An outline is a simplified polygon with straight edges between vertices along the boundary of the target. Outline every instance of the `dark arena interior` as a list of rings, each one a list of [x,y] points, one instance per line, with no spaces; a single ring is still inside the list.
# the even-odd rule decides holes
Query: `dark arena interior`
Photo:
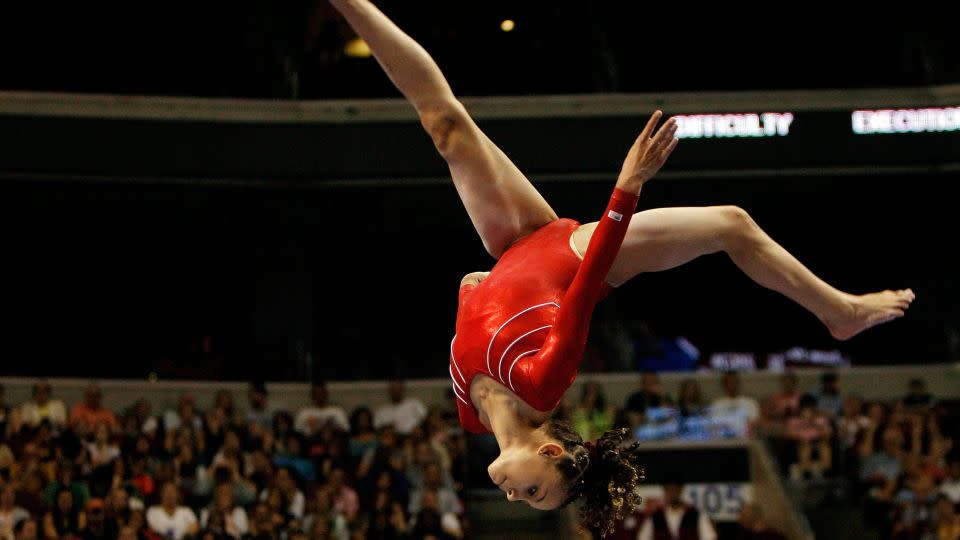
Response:
[[[137,3],[98,0],[66,5],[15,1],[0,5],[0,223],[3,227],[0,353],[0,540],[142,540],[619,539],[960,540],[960,233],[955,182],[960,180],[960,7],[955,3],[887,1],[859,7],[822,2],[772,5],[612,2],[333,0]],[[520,431],[542,436],[556,421],[575,431],[573,447],[535,438],[539,460],[570,460],[577,474],[563,493],[595,481],[610,493],[598,503],[585,491],[570,504],[541,511],[532,486],[500,472]],[[522,229],[533,205],[509,190],[518,177],[563,218],[600,222],[584,255],[573,232],[558,254],[529,256],[545,222]],[[569,310],[589,269],[609,277],[612,264],[637,276]],[[680,207],[679,220],[628,219],[603,204],[640,185],[636,212]],[[549,306],[548,326],[510,334],[516,297]],[[597,481],[612,455],[645,471],[640,482]],[[699,252],[692,206],[743,219],[701,229],[710,240]],[[848,310],[857,335],[839,341],[828,331],[830,310]],[[553,338],[576,343],[572,366],[547,354]],[[536,371],[569,370],[562,387],[530,385]],[[502,231],[513,231],[498,262],[483,247]],[[507,353],[547,327],[551,336],[515,359]],[[626,233],[604,267],[599,254],[618,226]],[[566,279],[555,296],[537,296],[547,276]],[[508,265],[523,263],[526,278],[508,286]],[[577,336],[562,336],[564,316],[583,323]],[[641,134],[654,111],[664,112],[655,133]],[[607,450],[600,441],[617,428],[625,437]],[[870,310],[858,299],[885,290]],[[647,271],[666,259],[677,268]]]

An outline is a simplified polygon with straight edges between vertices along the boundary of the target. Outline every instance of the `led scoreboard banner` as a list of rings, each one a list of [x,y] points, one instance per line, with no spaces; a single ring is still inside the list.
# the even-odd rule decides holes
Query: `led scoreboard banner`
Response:
[[[677,137],[683,139],[722,138],[784,137],[790,135],[790,127],[794,119],[794,113],[764,112],[766,113],[729,114],[674,115],[678,122]],[[852,133],[859,135],[929,133],[960,131],[960,107],[944,108],[857,110],[851,114]]]
[[[7,176],[44,176],[161,179],[219,179],[343,184],[358,181],[403,183],[415,178],[440,184],[448,182],[448,172],[409,106],[399,101],[284,103],[178,100],[171,98],[79,98],[69,95],[61,101],[0,94],[0,174]],[[702,97],[693,94],[673,107],[669,95],[659,104],[627,96],[602,97],[482,98],[466,104],[483,130],[534,180],[606,181],[615,173],[629,145],[655,107],[678,119],[681,144],[663,174],[664,180],[670,177],[782,173],[829,174],[835,170],[853,171],[956,170],[960,154],[960,99],[946,107],[912,102],[895,93],[890,101],[910,106],[879,107],[880,99],[863,100],[870,106],[839,106],[836,95],[807,98],[794,95],[757,94],[766,105],[783,102],[787,106],[710,112],[708,101],[717,109],[753,101],[753,96]]]
[[[763,169],[767,171],[816,170],[892,167],[935,167],[960,162],[960,107],[919,107],[913,108],[794,111],[784,110],[729,113],[676,114],[681,145],[671,158],[666,172],[681,175],[686,171],[710,171]],[[621,129],[620,137],[628,141],[629,131],[639,122],[638,118],[627,122],[620,119],[608,125],[607,129]],[[606,159],[615,160],[616,156],[610,153]]]

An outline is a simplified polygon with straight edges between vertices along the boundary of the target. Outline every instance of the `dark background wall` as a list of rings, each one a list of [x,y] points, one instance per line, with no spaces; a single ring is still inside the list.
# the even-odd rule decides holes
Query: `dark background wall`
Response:
[[[825,1],[760,5],[750,2],[709,3],[545,0],[425,1],[381,0],[376,3],[434,55],[460,95],[675,91],[912,86],[960,81],[960,45],[954,25],[957,3],[921,0],[908,3],[890,0],[854,6]],[[395,92],[372,60],[345,58],[342,46],[352,35],[325,0],[274,2],[268,0],[131,2],[95,0],[54,6],[40,2],[3,2],[0,14],[0,87],[10,89],[173,95],[306,98],[396,96]],[[501,20],[515,19],[517,28],[508,34],[500,31]]]
[[[456,288],[461,274],[491,266],[450,185],[284,189],[46,181],[5,179],[0,188],[0,212],[4,228],[5,322],[1,342],[5,373],[122,376],[195,376],[241,378],[266,373],[275,378],[304,378],[303,352],[312,352],[317,372],[331,378],[442,375],[454,319]],[[640,206],[737,204],[747,209],[766,230],[828,281],[851,292],[912,286],[919,297],[908,318],[839,345],[858,362],[881,363],[942,361],[948,357],[945,325],[958,323],[956,212],[951,196],[955,174],[909,176],[779,177],[658,181],[647,187]],[[617,291],[601,310],[600,319],[646,320],[658,336],[684,335],[706,352],[717,350],[773,351],[795,345],[830,348],[837,346],[813,317],[780,296],[755,286],[720,254],[670,272],[642,276]],[[611,189],[608,182],[543,183],[539,186],[560,214],[585,221],[594,219]],[[203,336],[213,336],[209,352],[204,352]]]
[[[319,373],[333,378],[441,375],[453,321],[455,288],[462,273],[490,266],[429,141],[414,122],[341,124],[87,119],[0,114],[0,222],[4,228],[1,358],[5,374],[245,377],[303,378]],[[436,57],[458,95],[493,95],[924,86],[960,82],[960,40],[954,29],[958,4],[882,2],[852,11],[826,1],[784,5],[537,1],[460,2],[383,0],[376,3]],[[935,361],[950,358],[949,329],[958,326],[954,188],[960,140],[954,133],[859,137],[850,132],[849,110],[798,111],[787,139],[684,141],[663,177],[644,192],[643,206],[738,204],[824,278],[852,292],[911,286],[919,297],[908,318],[841,346],[859,362]],[[345,57],[344,44],[354,37],[325,0],[136,3],[98,0],[59,6],[30,1],[0,4],[0,89],[123,94],[289,98],[397,97],[373,59]],[[705,351],[835,345],[814,319],[782,298],[753,286],[719,255],[669,273],[642,277],[618,291],[600,311],[599,320],[645,321],[661,336],[685,335]],[[482,126],[537,183],[561,215],[591,221],[602,207],[624,152],[644,117],[604,116],[480,121]],[[515,19],[516,31],[501,33],[500,20]]]

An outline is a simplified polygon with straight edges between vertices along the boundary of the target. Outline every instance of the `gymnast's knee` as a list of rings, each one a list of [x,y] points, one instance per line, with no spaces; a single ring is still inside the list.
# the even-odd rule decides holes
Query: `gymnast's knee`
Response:
[[[713,208],[719,215],[722,224],[720,228],[720,236],[724,246],[725,250],[737,249],[745,244],[753,241],[756,237],[758,226],[747,211],[737,206],[729,205],[731,206],[721,206]]]

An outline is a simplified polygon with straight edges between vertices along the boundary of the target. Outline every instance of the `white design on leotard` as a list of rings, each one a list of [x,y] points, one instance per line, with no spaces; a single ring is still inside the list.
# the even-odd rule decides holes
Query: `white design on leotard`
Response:
[[[515,390],[512,384],[512,371],[514,367],[520,359],[531,354],[538,352],[540,348],[529,351],[527,351],[517,356],[511,364],[508,373],[508,383],[511,389],[511,390],[515,392]]]
[[[500,326],[490,339],[486,355],[486,365],[488,374],[492,377],[493,376],[490,364],[490,353],[496,337],[504,328],[508,324],[521,315],[531,310],[553,305],[551,306],[560,307],[558,303],[552,301],[529,307],[519,312],[511,317]]]
[[[502,377],[502,363],[507,354],[512,347],[521,340],[529,335],[534,333],[545,329],[552,328],[553,325],[548,325],[529,331],[515,339],[504,351],[500,359],[498,366],[498,376],[502,384],[506,382]]]

